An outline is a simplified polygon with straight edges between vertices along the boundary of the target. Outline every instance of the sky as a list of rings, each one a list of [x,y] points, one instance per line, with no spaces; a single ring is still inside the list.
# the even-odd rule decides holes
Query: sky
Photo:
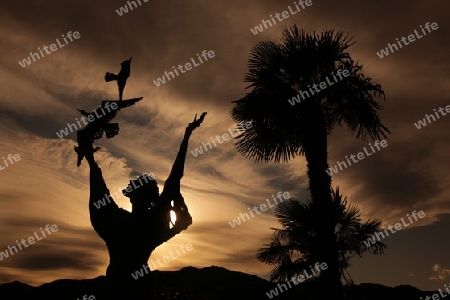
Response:
[[[76,109],[94,110],[103,100],[118,99],[117,84],[104,82],[105,71],[118,73],[121,61],[133,57],[130,74],[123,98],[145,97],[138,104],[119,113],[115,120],[120,123],[120,134],[114,138],[98,140],[96,144],[102,147],[96,158],[110,190],[119,190],[142,173],[153,173],[161,189],[169,173],[187,124],[204,111],[208,113],[201,127],[194,131],[190,140],[181,190],[193,218],[193,225],[155,250],[150,259],[155,261],[187,244],[192,244],[192,250],[158,266],[158,270],[177,270],[185,266],[204,267],[214,265],[267,278],[272,267],[256,261],[257,250],[270,241],[273,227],[279,228],[272,208],[233,228],[229,222],[255,205],[263,204],[278,192],[287,192],[300,202],[308,197],[305,158],[298,157],[287,163],[255,163],[237,152],[234,141],[228,140],[195,157],[191,152],[217,135],[223,135],[236,127],[230,115],[233,100],[239,99],[247,93],[245,79],[251,47],[260,41],[279,41],[283,29],[294,24],[310,33],[330,29],[346,31],[356,42],[349,50],[352,57],[364,66],[363,73],[381,85],[387,97],[378,116],[391,131],[387,140],[388,146],[359,162],[334,174],[332,181],[352,203],[360,208],[362,219],[375,218],[383,220],[383,226],[393,225],[415,210],[425,212],[425,217],[383,240],[389,246],[384,255],[355,258],[349,271],[355,283],[371,282],[392,286],[408,284],[424,290],[439,289],[450,281],[450,244],[445,237],[450,228],[449,173],[446,166],[450,158],[449,117],[443,116],[418,129],[414,124],[435,110],[450,105],[450,82],[448,1],[349,1],[313,0],[311,5],[256,34],[251,30],[272,15],[294,9],[294,1],[148,1],[120,16],[117,11],[128,2],[121,0],[99,2],[85,1],[26,0],[17,2],[1,2],[0,50],[0,74],[3,84],[0,100],[0,157],[18,154],[20,158],[6,166],[0,162],[0,208],[0,252],[16,244],[15,240],[41,234],[40,228],[55,224],[59,230],[0,262],[0,283],[15,281],[36,285],[62,278],[79,279],[96,277],[105,273],[109,258],[105,244],[94,231],[88,218],[89,174],[86,161],[77,169],[75,152],[76,132],[59,139],[57,133],[81,116]],[[345,157],[362,151],[369,143],[356,140],[345,128],[336,128],[329,137],[329,164],[334,165]],[[438,24],[438,28],[382,58],[377,53],[399,38],[413,34],[428,22]],[[204,50],[215,52],[213,57],[159,86],[153,82],[176,66],[196,60]],[[56,43],[57,38],[63,46],[23,67],[19,64],[32,53]],[[118,195],[115,200],[123,209],[131,210],[128,198]],[[62,41],[69,31],[79,33],[78,39]]]

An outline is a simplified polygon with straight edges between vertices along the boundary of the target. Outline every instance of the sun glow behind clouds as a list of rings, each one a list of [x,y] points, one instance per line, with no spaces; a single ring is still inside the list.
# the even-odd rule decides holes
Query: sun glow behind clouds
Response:
[[[176,213],[172,210],[171,209],[170,214],[171,219],[170,228],[172,228],[173,227],[176,221]]]

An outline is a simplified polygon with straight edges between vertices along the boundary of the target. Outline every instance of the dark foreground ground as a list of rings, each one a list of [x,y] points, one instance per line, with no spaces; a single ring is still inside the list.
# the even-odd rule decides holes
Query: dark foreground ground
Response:
[[[197,300],[262,299],[271,299],[266,293],[278,286],[256,276],[212,266],[207,268],[199,269],[192,267],[187,267],[177,271],[166,272],[154,271],[155,286],[158,299],[178,299],[182,300],[193,299]],[[102,287],[105,278],[101,276],[93,279],[79,280],[62,279],[36,287],[18,282],[7,283],[0,285],[0,300],[21,299],[72,300],[80,299],[85,295],[95,295],[97,300],[101,299]],[[364,300],[383,300],[418,299],[438,292],[424,292],[410,286],[387,287],[382,285],[365,283],[346,287],[347,299]],[[272,299],[282,300],[287,299],[317,299],[321,300],[320,291],[309,285],[299,285],[281,293],[278,290],[278,296],[272,294]]]

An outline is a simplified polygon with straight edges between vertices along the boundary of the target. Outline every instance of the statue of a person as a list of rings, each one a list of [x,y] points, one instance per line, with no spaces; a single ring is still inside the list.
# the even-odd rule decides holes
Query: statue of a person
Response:
[[[111,196],[103,178],[101,170],[94,158],[94,154],[98,149],[93,147],[92,143],[87,147],[79,148],[77,153],[83,155],[89,163],[90,171],[90,194],[89,207],[91,224],[97,233],[105,242],[109,252],[110,260],[106,273],[110,295],[107,299],[152,299],[152,289],[151,272],[146,271],[144,276],[137,279],[131,275],[144,268],[150,270],[147,263],[153,250],[192,224],[192,219],[180,191],[180,181],[183,176],[185,161],[189,139],[194,129],[200,126],[206,114],[204,112],[199,119],[195,118],[186,128],[183,140],[169,176],[166,181],[161,195],[155,180],[143,180],[142,176],[135,181],[140,181],[138,186],[131,181],[128,187],[123,192],[130,200],[132,207],[131,212],[118,207]],[[106,205],[98,208],[93,204],[106,196],[108,201]],[[176,214],[176,221],[174,225],[170,225],[171,220],[170,213],[172,209]]]

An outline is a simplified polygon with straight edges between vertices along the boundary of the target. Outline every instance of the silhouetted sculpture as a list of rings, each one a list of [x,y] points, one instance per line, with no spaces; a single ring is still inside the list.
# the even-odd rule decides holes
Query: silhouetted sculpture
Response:
[[[127,79],[130,75],[131,71],[130,70],[132,57],[129,58],[131,59],[127,60],[126,60],[121,63],[121,69],[119,73],[117,75],[109,72],[106,72],[105,77],[105,81],[108,82],[113,81],[117,81],[117,83],[119,91],[119,98],[120,102],[123,98],[122,97],[124,88],[126,84]]]
[[[151,299],[152,291],[150,272],[137,280],[130,275],[145,267],[149,270],[147,262],[153,250],[192,224],[192,219],[180,191],[180,181],[184,172],[184,166],[189,139],[194,129],[200,126],[206,114],[204,112],[198,120],[195,115],[194,121],[187,126],[183,140],[169,176],[165,183],[161,196],[155,180],[146,181],[141,175],[135,182],[139,181],[139,185],[133,185],[133,180],[122,193],[129,198],[133,208],[131,213],[119,207],[112,198],[103,178],[101,170],[94,159],[94,154],[97,149],[93,147],[92,143],[87,147],[83,147],[83,154],[89,163],[90,169],[90,196],[89,207],[91,224],[100,237],[105,241],[109,252],[110,262],[106,273],[109,283],[111,295],[107,299]],[[176,213],[176,221],[173,227],[169,226],[171,209]],[[98,208],[93,204],[106,197],[108,201],[106,205]]]
[[[118,123],[109,123],[116,115],[120,109],[131,106],[142,99],[143,97],[121,101],[106,100],[101,102],[101,106],[91,113],[79,109],[80,112],[89,122],[84,129],[77,131],[77,135],[78,147],[75,147],[75,150],[78,154],[77,166],[80,166],[83,156],[84,151],[80,151],[80,149],[89,148],[91,146],[95,139],[99,139],[103,136],[103,132],[105,132],[108,139],[117,135],[119,131],[119,127]]]

